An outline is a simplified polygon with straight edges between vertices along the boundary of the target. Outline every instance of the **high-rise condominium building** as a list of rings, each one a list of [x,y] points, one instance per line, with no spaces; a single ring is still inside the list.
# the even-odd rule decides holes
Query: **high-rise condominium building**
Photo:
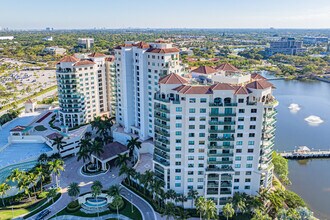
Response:
[[[60,108],[59,114],[59,118],[63,126],[73,127],[92,121],[94,117],[103,114],[114,115],[115,108],[116,104],[115,99],[115,72],[114,57],[107,57],[103,54],[99,53],[93,53],[87,56],[83,55],[79,58],[72,56],[65,56],[56,66],[56,74],[58,85],[58,92]]]
[[[187,195],[190,189],[198,190],[198,194],[214,201],[219,209],[232,197],[235,192],[244,192],[250,195],[256,195],[260,188],[269,188],[272,182],[273,168],[271,157],[274,141],[276,106],[277,102],[272,95],[273,85],[260,75],[239,72],[236,68],[225,64],[216,68],[198,68],[192,71],[192,79],[184,78],[177,74],[172,73],[160,79],[160,90],[156,92],[154,102],[154,132],[154,171],[156,176],[165,183],[165,190],[172,189],[181,194]],[[191,202],[189,201],[184,204],[185,207],[191,207]]]
[[[123,45],[119,46],[115,48],[115,57],[117,80],[117,104],[116,121],[123,127],[125,132],[137,134],[143,141],[153,136],[154,132],[153,122],[154,116],[153,102],[154,95],[159,89],[159,84],[158,82],[161,77],[171,73],[179,73],[181,69],[179,62],[179,49],[173,47],[172,44],[162,41],[158,41],[154,43],[132,42],[127,42]]]

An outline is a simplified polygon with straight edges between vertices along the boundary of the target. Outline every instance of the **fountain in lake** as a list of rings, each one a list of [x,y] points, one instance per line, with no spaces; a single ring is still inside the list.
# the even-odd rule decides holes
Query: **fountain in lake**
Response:
[[[296,113],[301,109],[299,105],[294,103],[290,104],[290,106],[288,107],[290,110],[290,112],[295,113]]]
[[[306,118],[305,117],[305,121],[306,121],[310,124],[308,125],[315,126],[316,126],[324,122],[320,117],[313,115],[310,116]]]

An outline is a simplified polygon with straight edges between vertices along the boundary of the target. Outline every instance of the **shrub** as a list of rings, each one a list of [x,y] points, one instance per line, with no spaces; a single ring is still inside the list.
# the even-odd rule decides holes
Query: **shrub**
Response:
[[[68,212],[74,212],[78,210],[79,208],[80,210],[80,205],[77,200],[70,202],[67,206],[66,208]]]
[[[125,202],[122,198],[121,201],[121,202],[119,206],[118,205],[118,210],[121,211],[125,208],[126,204],[126,200]],[[109,204],[109,209],[114,212],[117,212],[117,207],[112,205],[112,203]]]
[[[291,191],[287,190],[284,191],[284,196],[285,202],[288,206],[289,207],[291,208],[304,207],[306,206],[306,204],[302,198],[297,194]]]
[[[39,193],[37,197],[39,199],[43,199],[47,197],[48,192],[44,191],[40,193]]]

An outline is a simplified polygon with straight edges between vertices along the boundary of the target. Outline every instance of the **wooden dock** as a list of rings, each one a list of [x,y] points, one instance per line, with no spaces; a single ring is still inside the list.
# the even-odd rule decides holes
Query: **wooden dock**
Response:
[[[288,159],[294,159],[298,160],[301,159],[318,158],[330,158],[330,150],[311,150],[307,152],[290,151],[292,152],[280,152],[279,154],[285,158]]]

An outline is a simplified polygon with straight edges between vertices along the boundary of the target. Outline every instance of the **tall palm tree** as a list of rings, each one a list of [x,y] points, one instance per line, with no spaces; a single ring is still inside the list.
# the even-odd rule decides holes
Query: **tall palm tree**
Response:
[[[0,194],[2,199],[3,207],[5,207],[4,196],[9,189],[11,188],[10,185],[7,184],[7,183],[4,183],[0,184]]]
[[[91,132],[87,132],[84,134],[84,138],[87,139],[91,139],[92,135],[92,133]]]
[[[206,200],[205,198],[201,196],[202,197],[198,197],[196,201],[196,204],[195,204],[197,212],[200,214],[200,218],[201,220],[203,215],[204,216],[206,212],[206,208],[205,203],[206,205]]]
[[[171,199],[169,200],[174,201],[177,196],[176,192],[172,189],[171,189],[167,191],[166,194],[167,199]]]
[[[107,189],[107,193],[108,195],[113,197],[117,195],[120,195],[120,193],[122,189],[117,183],[116,185],[114,185],[110,186],[108,190]]]
[[[63,141],[63,137],[59,137],[57,136],[53,141],[52,145],[53,147],[55,146],[59,153],[62,148],[63,150],[63,145],[67,143]]]
[[[21,178],[24,174],[25,172],[20,170],[17,168],[13,170],[12,170],[11,174],[7,177],[7,181],[10,181],[18,183],[21,179]]]
[[[146,195],[146,191],[148,190],[151,183],[153,179],[154,173],[152,171],[148,170],[143,174],[142,173],[140,180],[141,184],[143,184],[144,192],[145,196]]]
[[[154,179],[154,181],[152,183],[152,190],[153,188],[152,192],[153,191],[152,195],[154,196],[153,198],[154,200],[156,196],[158,198],[162,192],[164,186],[164,182],[156,179]]]
[[[102,193],[102,189],[103,187],[100,181],[94,181],[91,187],[92,196],[96,199],[98,195],[100,195]],[[97,213],[99,217],[99,212],[97,212]]]
[[[42,165],[37,166],[34,171],[34,172],[38,179],[40,179],[40,189],[42,193],[43,190],[43,182],[47,176],[48,174],[45,169]]]
[[[54,203],[54,198],[56,197],[57,193],[57,189],[53,189],[55,188],[51,189],[48,191],[47,198],[52,200],[52,203]]]
[[[190,189],[188,192],[188,198],[192,200],[191,208],[193,208],[194,201],[198,196],[198,191],[193,189]]]
[[[55,175],[56,180],[56,184],[57,188],[59,187],[58,183],[58,179],[60,175],[60,172],[63,171],[64,171],[64,161],[60,159],[57,159],[53,161],[49,161],[48,163],[49,167],[49,171]]]
[[[227,203],[223,208],[223,214],[226,218],[228,220],[229,216],[230,218],[234,216],[235,212],[234,208],[233,207],[232,203]]]
[[[119,154],[118,153],[117,158],[114,162],[116,167],[120,167],[128,165],[126,164],[128,160],[129,159],[127,154],[126,153],[124,154]]]
[[[31,182],[30,179],[27,174],[25,174],[21,176],[21,180],[18,183],[18,187],[20,190],[24,190],[24,193],[28,195],[30,201],[32,201],[30,193],[30,186]]]
[[[180,194],[178,197],[178,202],[179,200],[182,204],[182,207],[184,207],[184,202],[188,201],[187,200],[187,198],[184,194]]]
[[[205,216],[207,220],[214,219],[218,218],[217,217],[217,211],[216,204],[211,200],[207,200],[205,206],[206,206],[205,209],[206,209]]]
[[[166,220],[168,220],[172,217],[175,217],[175,205],[171,202],[169,202],[165,204],[164,212],[160,215],[163,217],[166,216]]]
[[[139,149],[141,148],[141,144],[143,144],[138,140],[138,136],[137,138],[130,137],[132,138],[129,140],[127,140],[127,146],[129,150],[129,155],[132,156],[133,156],[133,152],[135,148]],[[134,161],[134,165],[135,163],[135,157],[133,157]]]
[[[37,162],[38,160],[38,163],[45,164],[47,163],[48,159],[48,157],[46,153],[42,153],[38,158]]]
[[[103,147],[101,143],[97,141],[93,141],[91,144],[90,156],[92,154],[98,157],[104,152]],[[98,161],[96,160],[97,170],[98,168]]]
[[[122,204],[123,200],[122,202],[122,197],[120,195],[116,195],[113,197],[112,204],[112,205],[116,207],[117,211],[117,216],[119,216],[119,205]]]
[[[32,184],[32,188],[34,192],[35,198],[36,200],[36,186],[38,182],[38,177],[34,174],[36,173],[30,172],[27,173],[27,177],[29,180],[30,184]]]
[[[238,212],[242,212],[244,213],[246,209],[246,198],[245,194],[240,194],[242,193],[235,192],[233,198],[231,199],[232,201],[233,207],[237,216]]]
[[[68,194],[72,199],[73,201],[80,193],[80,187],[78,183],[74,182],[73,182],[69,184],[68,190]]]
[[[255,209],[254,214],[251,219],[252,220],[270,220],[273,218],[269,217],[270,216],[266,213],[264,213],[261,209]]]
[[[190,216],[189,214],[185,209],[177,207],[179,208],[175,209],[177,210],[178,215],[176,219],[179,220],[186,220],[191,217]]]
[[[98,134],[99,131],[98,130],[102,123],[102,119],[101,116],[97,116],[95,117],[94,118],[94,119],[91,123],[92,130],[96,129]]]
[[[131,167],[123,166],[122,166],[119,171],[119,176],[122,176],[120,175],[126,174],[127,179],[128,181],[128,185],[131,185],[131,177],[135,176],[136,171]]]

